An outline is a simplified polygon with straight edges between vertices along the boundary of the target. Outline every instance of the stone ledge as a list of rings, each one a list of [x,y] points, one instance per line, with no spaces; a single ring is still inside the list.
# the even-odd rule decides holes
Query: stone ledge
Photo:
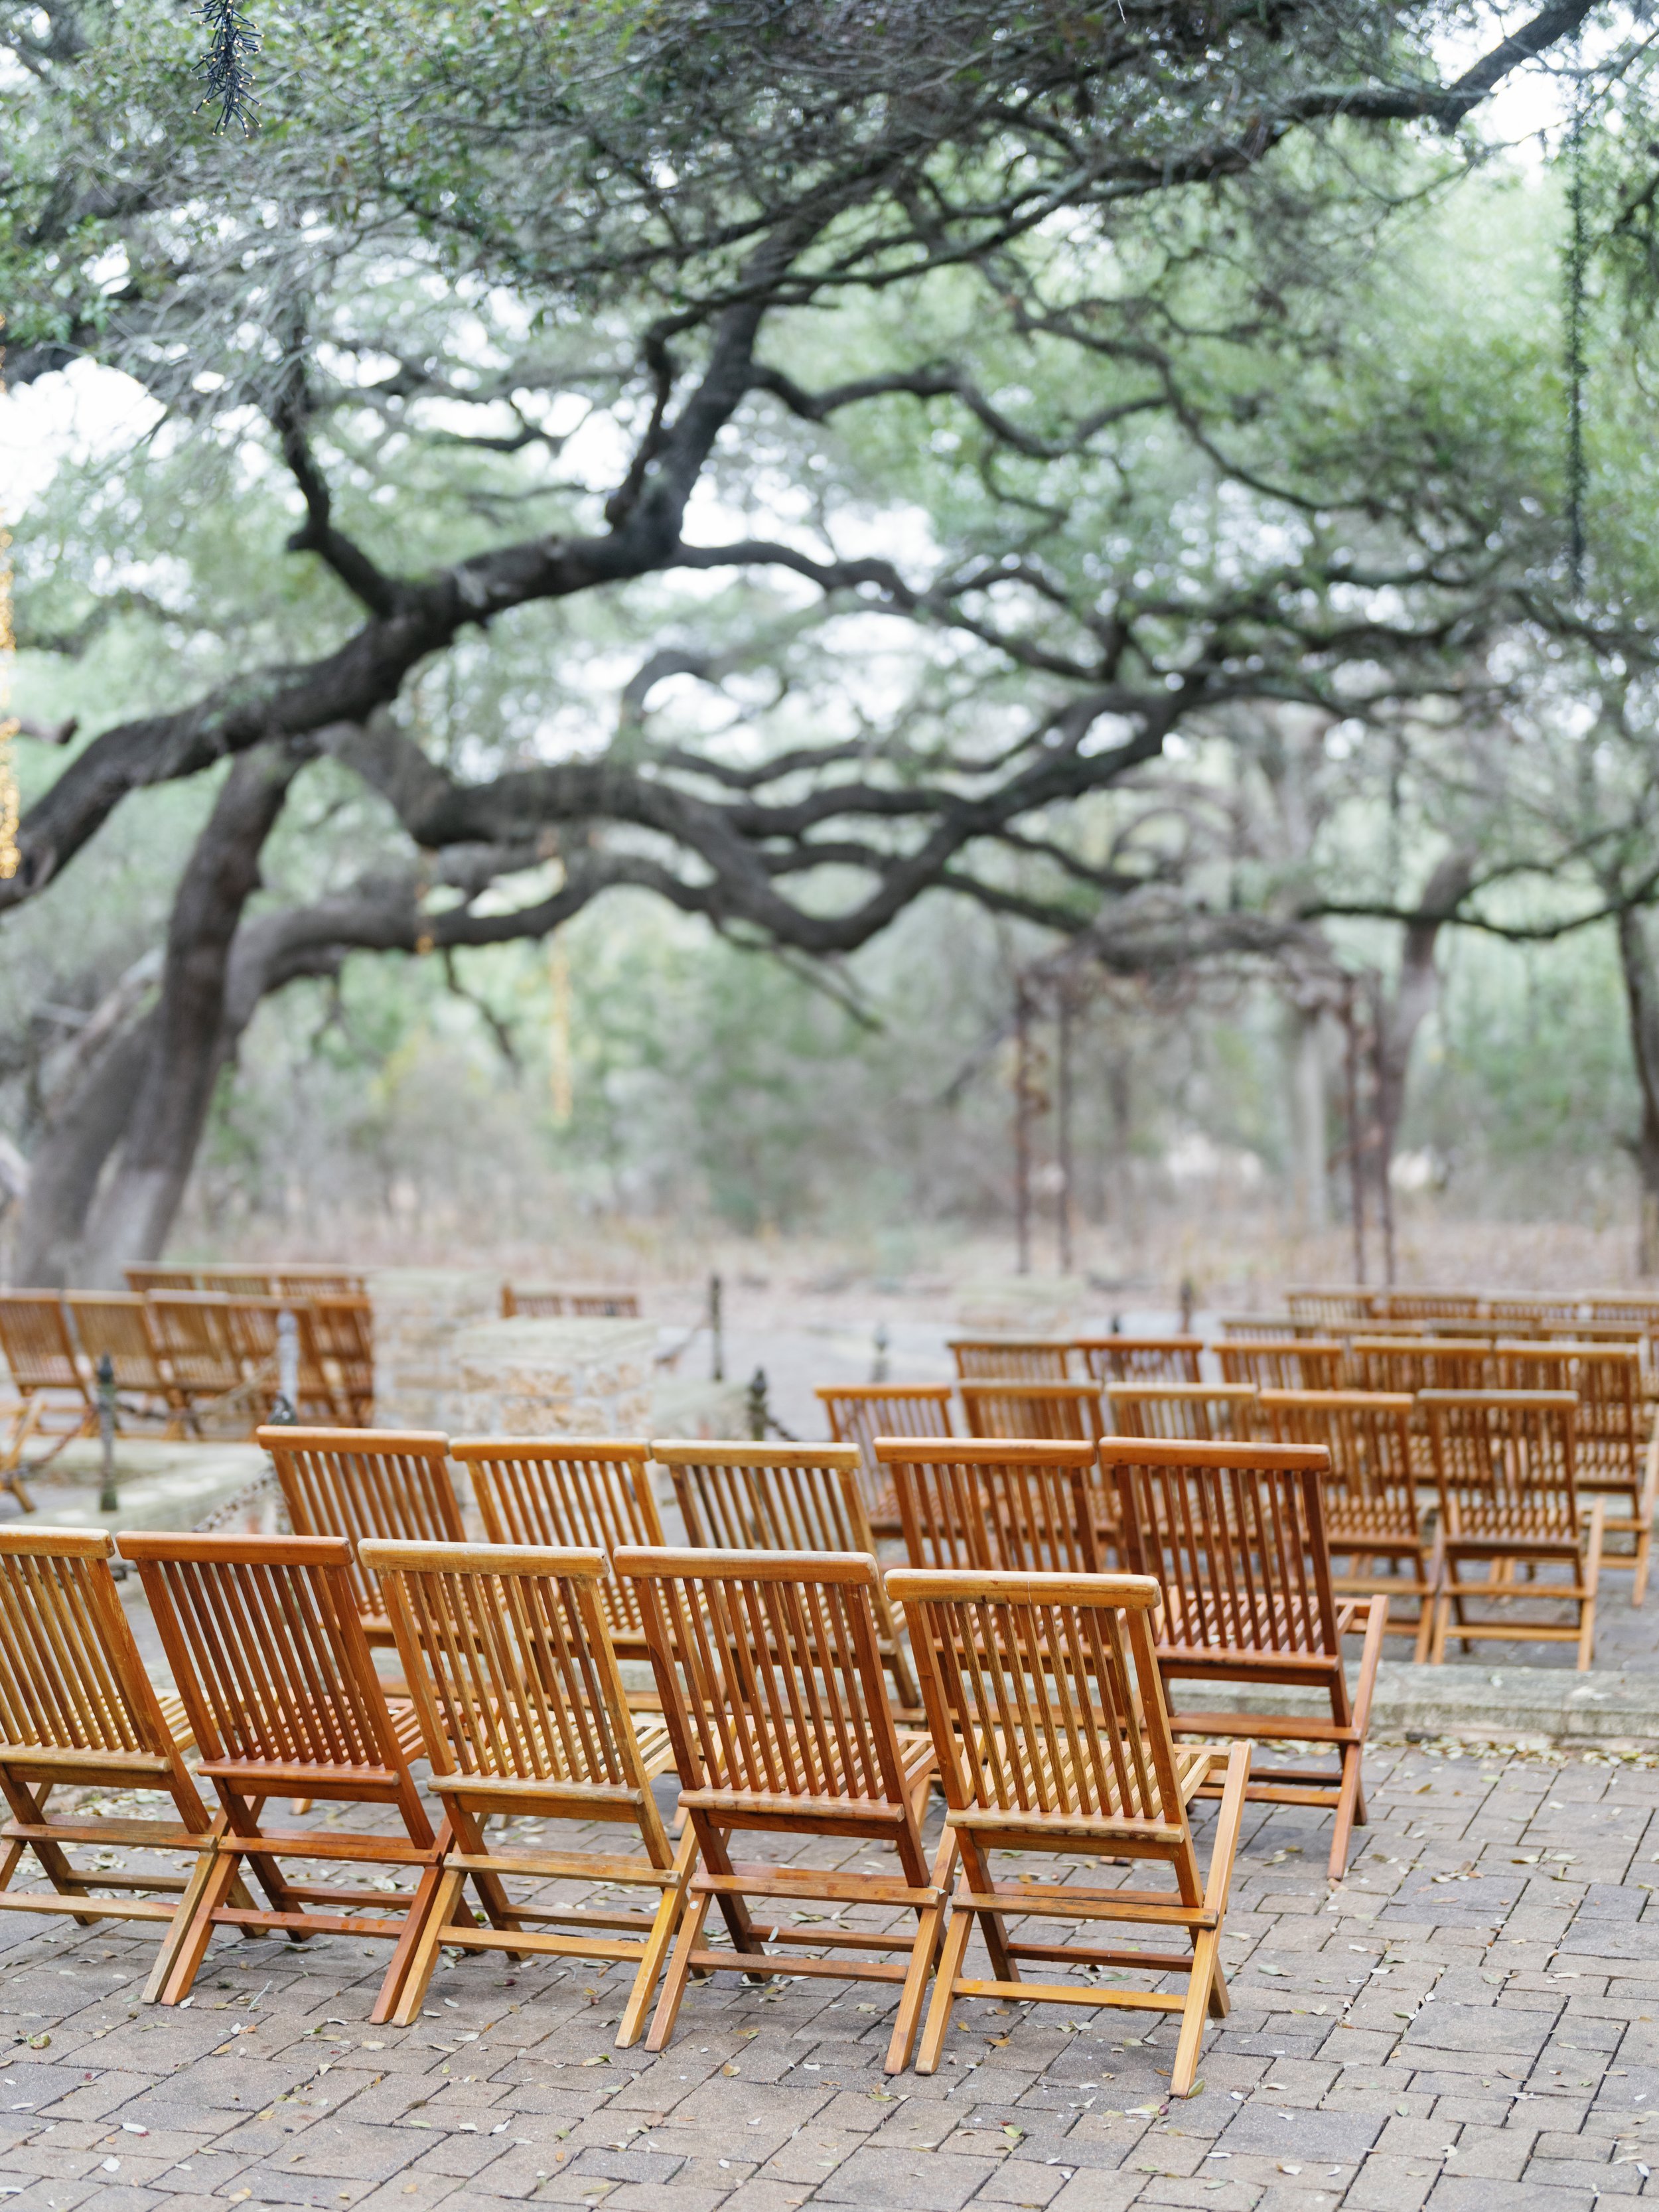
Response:
[[[1607,1669],[1578,1673],[1569,1667],[1447,1665],[1437,1667],[1385,1660],[1379,1668],[1370,1732],[1374,1740],[1448,1735],[1509,1743],[1601,1742],[1647,1748],[1659,1746],[1659,1677]],[[1302,1691],[1273,1686],[1247,1695],[1229,1686],[1182,1681],[1173,1686],[1180,1702],[1215,1710],[1251,1709],[1286,1714],[1328,1711],[1328,1706]]]

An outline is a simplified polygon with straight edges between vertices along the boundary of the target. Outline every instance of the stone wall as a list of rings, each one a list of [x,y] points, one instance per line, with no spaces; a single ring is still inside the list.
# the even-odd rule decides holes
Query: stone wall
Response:
[[[453,1436],[645,1437],[652,1433],[656,1324],[645,1320],[514,1318],[480,1323],[460,1331],[453,1340],[454,1388],[447,1427]]]
[[[373,1304],[376,1423],[385,1429],[454,1430],[455,1349],[459,1334],[499,1314],[502,1277],[497,1270],[435,1268],[386,1268],[370,1273],[366,1285]]]

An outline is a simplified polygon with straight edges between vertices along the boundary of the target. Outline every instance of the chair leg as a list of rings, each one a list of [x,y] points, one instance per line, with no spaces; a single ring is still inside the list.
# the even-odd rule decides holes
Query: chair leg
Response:
[[[685,1886],[696,1853],[695,1836],[689,1833],[682,1840],[673,1863],[674,1882],[664,1889],[618,2030],[614,2047],[629,2048],[637,2042],[643,2030],[647,2010],[684,1907]]]
[[[222,1851],[215,1854],[207,1878],[203,1884],[194,1912],[174,1948],[173,1966],[164,1983],[158,1984],[155,2001],[170,2007],[177,2004],[188,1995],[212,1935],[212,1916],[223,1905],[240,1870],[236,1853]]]
[[[1331,1849],[1328,1866],[1328,1881],[1335,1885],[1345,1878],[1352,1828],[1356,1823],[1364,1824],[1362,1784],[1362,1745],[1355,1744],[1345,1747]]]
[[[712,1899],[706,1894],[693,1900],[681,1919],[678,1936],[646,2042],[647,2051],[659,2052],[664,2049],[672,2035],[690,1971],[691,1955],[698,1944]]]
[[[1652,1534],[1651,1526],[1647,1526],[1638,1531],[1636,1542],[1633,1579],[1631,1602],[1632,1609],[1639,1609],[1643,1604],[1649,1577]]]
[[[939,1845],[931,1873],[931,1885],[941,1893],[939,1904],[924,1909],[919,1917],[917,1932],[884,2063],[884,2071],[890,2075],[902,2071],[909,2061],[921,2021],[927,1978],[938,1956],[944,1927],[945,1903],[957,1859],[957,1840],[948,1826]]]
[[[398,2026],[409,2026],[417,2019],[438,1960],[444,1931],[451,1925],[466,1884],[462,1870],[444,1869],[434,1884],[434,1893],[423,1917],[417,1919],[413,1907],[371,2018],[378,2023],[385,2019]],[[404,1953],[413,1927],[414,1941]]]
[[[1170,2094],[1186,2099],[1193,2091],[1206,2014],[1211,2008],[1220,1941],[1217,1930],[1205,1930],[1195,1939],[1186,2000],[1182,2010],[1176,2054],[1171,2070]]]
[[[915,2062],[916,2073],[927,2075],[936,2071],[940,2062],[974,1916],[952,1902],[939,1959],[933,1992]]]
[[[1605,1500],[1598,1497],[1592,1504],[1588,1542],[1583,1570],[1584,1596],[1581,1602],[1577,1671],[1586,1671],[1593,1665],[1595,1617],[1604,1539]]]
[[[157,1956],[141,1993],[142,2001],[148,2003],[158,2002],[175,1967],[179,1954],[193,1925],[204,1893],[214,1870],[216,1856],[216,1844],[204,1849],[198,1856],[174,1913],[165,1931]]]

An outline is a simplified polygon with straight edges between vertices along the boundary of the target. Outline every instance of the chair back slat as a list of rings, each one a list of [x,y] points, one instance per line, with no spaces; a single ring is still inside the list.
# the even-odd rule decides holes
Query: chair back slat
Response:
[[[1576,1394],[1560,1391],[1434,1391],[1422,1392],[1418,1403],[1427,1421],[1447,1530],[1462,1536],[1524,1534],[1577,1540],[1579,1527],[1576,1468]]]
[[[1197,1383],[1201,1378],[1202,1337],[1189,1335],[1142,1337],[1114,1334],[1103,1337],[1075,1340],[1073,1348],[1080,1356],[1085,1373],[1097,1382]]]
[[[117,1389],[159,1395],[166,1387],[148,1323],[146,1301],[137,1293],[69,1291],[64,1300],[82,1352],[94,1376],[100,1358],[108,1356]]]
[[[951,1388],[950,1384],[871,1385],[818,1386],[817,1395],[823,1404],[834,1441],[856,1446],[867,1469],[874,1467],[873,1444],[876,1436],[945,1437],[951,1434],[950,1407]]]
[[[0,1291],[0,1346],[19,1392],[26,1395],[36,1389],[68,1389],[81,1393],[83,1386],[65,1320],[61,1294],[56,1291]]]
[[[908,1559],[914,1568],[1048,1572],[1092,1573],[1099,1565],[1094,1449],[1082,1443],[1012,1444],[990,1441],[952,1443],[884,1439],[877,1443],[878,1458],[894,1480]]]
[[[355,1549],[366,1538],[461,1543],[466,1536],[447,1462],[447,1438],[437,1432],[321,1429],[276,1425],[259,1429],[254,1439],[270,1454],[295,1534],[346,1537]],[[353,1558],[350,1570],[361,1611],[371,1616],[383,1615],[384,1607],[372,1574]]]
[[[1335,1391],[1341,1388],[1346,1355],[1344,1346],[1333,1340],[1264,1339],[1224,1341],[1215,1347],[1225,1383],[1247,1384],[1263,1391]]]
[[[1125,1561],[1133,1571],[1152,1576],[1164,1589],[1166,1611],[1163,1641],[1178,1645],[1332,1655],[1340,1651],[1322,1489],[1329,1459],[1323,1449],[1262,1445],[1194,1445],[1110,1439],[1101,1447],[1102,1462],[1118,1483]]]
[[[954,1813],[1012,1813],[1103,1818],[1184,1830],[1186,1824],[1164,1693],[1147,1623],[1160,1595],[1155,1582],[1135,1577],[947,1573],[895,1570],[891,1592],[903,1605],[924,1683],[949,1806]]]
[[[617,1555],[616,1571],[639,1584],[648,1641],[682,1782],[690,1789],[768,1799],[843,1799],[898,1807],[904,1803],[902,1765],[884,1684],[874,1601],[880,1586],[874,1559],[861,1554],[629,1550]]]
[[[432,1764],[444,1772],[643,1793],[647,1784],[599,1596],[607,1576],[605,1555],[596,1548],[403,1544],[369,1540],[362,1550],[386,1594]]]
[[[1486,1339],[1402,1335],[1355,1338],[1349,1347],[1354,1387],[1367,1392],[1416,1394],[1428,1389],[1480,1389],[1491,1387],[1493,1368],[1493,1344]]]
[[[1346,1288],[1297,1287],[1286,1291],[1286,1305],[1291,1316],[1298,1321],[1312,1321],[1327,1324],[1362,1324],[1377,1310],[1376,1294],[1360,1287]]]
[[[167,1754],[173,1747],[126,1620],[108,1563],[114,1546],[105,1532],[0,1528],[0,1751],[30,1746],[58,1750]]]
[[[1416,1537],[1419,1523],[1411,1425],[1413,1402],[1409,1395],[1335,1391],[1263,1391],[1259,1403],[1273,1442],[1326,1449],[1330,1464],[1326,1501],[1327,1521],[1334,1527],[1349,1516],[1379,1528],[1395,1528],[1403,1537]]]
[[[317,1769],[387,1770],[399,1764],[387,1712],[359,1622],[349,1545],[341,1537],[262,1538],[123,1534],[122,1553],[135,1562],[204,1760]]]
[[[1257,1395],[1253,1384],[1109,1385],[1108,1394],[1116,1433],[1171,1441],[1214,1442],[1243,1437],[1251,1432]]]
[[[968,1433],[974,1437],[1012,1439],[1093,1441],[1103,1432],[1102,1386],[1095,1382],[1065,1382],[1000,1380],[990,1382],[963,1382],[959,1386]]]
[[[177,1384],[192,1394],[222,1395],[238,1389],[245,1380],[243,1368],[233,1345],[228,1318],[229,1297],[221,1291],[153,1290],[145,1292],[156,1346]]]
[[[1634,1345],[1557,1340],[1546,1344],[1499,1344],[1496,1348],[1497,1386],[1505,1390],[1572,1392],[1577,1399],[1574,1425],[1575,1475],[1581,1486],[1638,1491],[1644,1482],[1645,1458],[1654,1420],[1646,1398],[1639,1351]]]
[[[1065,1340],[1000,1337],[996,1338],[951,1340],[948,1346],[956,1360],[958,1377],[971,1379],[1002,1378],[1035,1382],[1066,1380],[1070,1374],[1070,1346]]]
[[[653,1458],[669,1468],[687,1537],[697,1547],[726,1551],[761,1550],[802,1553],[872,1553],[874,1549],[859,1481],[860,1456],[854,1446],[745,1444],[658,1440],[650,1446]]]
[[[450,1445],[451,1458],[466,1468],[490,1544],[614,1553],[623,1545],[660,1547],[665,1540],[649,1474],[650,1446],[643,1441],[586,1439],[458,1439]],[[603,1577],[595,1587],[611,1634],[637,1644],[643,1632],[634,1587],[613,1577]]]

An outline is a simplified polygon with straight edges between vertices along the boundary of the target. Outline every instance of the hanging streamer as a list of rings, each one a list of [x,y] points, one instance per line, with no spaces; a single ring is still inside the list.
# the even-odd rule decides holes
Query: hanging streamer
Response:
[[[1583,435],[1585,268],[1586,264],[1585,187],[1583,145],[1587,105],[1582,76],[1578,78],[1569,140],[1568,202],[1570,222],[1566,272],[1565,373],[1568,401],[1567,448],[1569,563],[1574,596],[1582,595],[1585,554],[1584,508],[1586,468]]]
[[[20,726],[10,709],[15,659],[15,635],[12,615],[12,570],[9,555],[11,538],[0,519],[0,881],[15,878],[20,865],[18,835],[21,815],[20,793],[13,761],[13,744]],[[4,346],[0,341],[0,400],[4,398]],[[0,333],[3,333],[4,318],[0,315]]]

